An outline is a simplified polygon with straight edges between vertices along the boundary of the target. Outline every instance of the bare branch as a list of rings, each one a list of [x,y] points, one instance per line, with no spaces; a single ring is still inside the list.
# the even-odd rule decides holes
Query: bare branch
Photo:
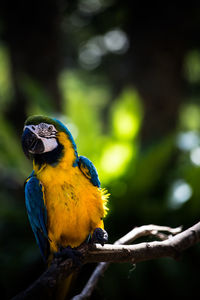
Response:
[[[85,257],[85,262],[95,262],[99,261],[110,262],[128,262],[135,263],[147,260],[154,259],[162,257],[169,257],[176,258],[178,254],[200,241],[200,222],[192,227],[166,240],[162,241],[147,242],[133,245],[111,245],[107,244],[103,246],[97,244],[93,245],[92,249],[88,251]]]
[[[136,227],[127,234],[115,242],[115,244],[128,244],[136,240],[137,238],[151,235],[160,237],[159,236],[159,234],[162,232],[166,232],[171,234],[174,235],[181,232],[182,231],[182,227],[173,228],[165,226],[151,225],[144,225],[140,227]]]
[[[176,228],[166,227],[168,226],[148,225],[144,225],[140,227],[136,227],[124,236],[116,241],[114,245],[121,245],[130,243],[136,240],[137,238],[152,235],[157,237],[162,240],[164,240],[168,238],[168,234],[164,234],[161,232],[166,232],[172,234],[170,235],[174,235],[180,232],[181,232],[182,228],[181,226]],[[105,272],[111,263],[107,262],[102,262],[98,264],[98,265],[95,269],[92,274],[81,293],[80,294],[73,297],[72,300],[79,300],[89,298],[94,290],[98,282],[98,281]]]
[[[33,300],[38,299],[36,300],[45,299],[56,299],[56,287],[59,283],[61,281],[69,275],[75,270],[75,267],[74,267],[71,259],[67,259],[66,261],[62,262],[58,259],[54,259],[54,260],[48,269],[29,287],[24,291],[19,294],[12,299],[15,300],[20,300],[24,299]]]
[[[83,263],[94,262],[127,262],[134,263],[162,257],[170,257],[175,258],[183,251],[200,241],[200,222],[192,227],[174,236],[170,236],[169,239],[162,241],[157,241],[132,245],[118,245],[120,244],[111,245],[107,244],[103,246],[96,244],[92,246],[83,245],[77,249],[83,253]],[[68,259],[64,261],[55,259],[47,271],[42,274],[38,280],[34,283],[24,292],[14,298],[15,299],[44,299],[48,297],[48,299],[55,299],[54,291],[57,284],[69,275],[75,268],[72,262],[72,260]],[[130,241],[130,238],[126,237],[125,241]],[[84,299],[83,298],[75,298],[77,299]]]
[[[93,272],[91,276],[85,286],[81,293],[73,297],[71,300],[80,300],[89,298],[94,290],[100,278],[104,273],[107,269],[110,264],[111,263],[102,262],[98,264],[98,265]]]

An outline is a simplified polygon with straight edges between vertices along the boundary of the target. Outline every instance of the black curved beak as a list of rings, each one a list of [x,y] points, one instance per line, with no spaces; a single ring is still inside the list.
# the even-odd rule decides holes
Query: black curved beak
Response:
[[[40,154],[44,152],[44,146],[42,140],[37,137],[32,131],[27,128],[26,128],[23,133],[22,138],[22,147],[25,154],[29,159],[30,155],[31,154]]]

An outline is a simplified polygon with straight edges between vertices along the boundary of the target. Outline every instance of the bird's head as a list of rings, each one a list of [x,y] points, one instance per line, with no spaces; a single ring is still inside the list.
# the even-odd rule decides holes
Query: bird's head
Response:
[[[42,116],[31,116],[26,120],[22,136],[22,144],[23,150],[25,154],[28,158],[35,158],[40,161],[41,159],[48,162],[49,159],[53,164],[55,159],[56,161],[57,156],[61,156],[65,145],[64,146],[65,140],[69,142],[73,149],[76,155],[76,146],[72,136],[70,132],[65,125],[56,119]],[[64,138],[60,138],[63,134]]]

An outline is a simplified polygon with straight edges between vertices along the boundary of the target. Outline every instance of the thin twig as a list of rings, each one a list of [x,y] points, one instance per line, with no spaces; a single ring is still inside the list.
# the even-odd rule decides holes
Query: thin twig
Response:
[[[119,244],[124,245],[122,244],[127,244],[131,243],[140,237],[149,236],[149,235],[158,236],[161,232],[165,232],[172,235],[175,235],[181,232],[182,228],[181,226],[179,227],[173,228],[165,226],[151,225],[144,225],[140,227],[136,227],[124,236],[115,242],[115,244]]]

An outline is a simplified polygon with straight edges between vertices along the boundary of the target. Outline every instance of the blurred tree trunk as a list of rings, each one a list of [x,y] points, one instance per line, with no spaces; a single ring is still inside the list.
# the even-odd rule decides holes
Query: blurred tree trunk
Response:
[[[26,118],[27,106],[29,100],[23,89],[22,82],[24,78],[28,78],[39,87],[46,94],[49,99],[49,105],[57,112],[61,110],[61,98],[57,83],[57,79],[60,67],[60,22],[61,16],[60,1],[49,0],[41,2],[37,1],[32,2],[26,1],[17,2],[5,1],[0,3],[0,16],[3,27],[2,36],[8,47],[10,54],[13,82],[15,93],[13,101],[7,110],[7,116],[19,133],[22,129],[25,118]]]
[[[130,7],[126,16],[125,30],[129,36],[130,44],[130,48],[127,54],[129,58],[129,65],[131,69],[132,79],[132,83],[135,85],[143,99],[145,113],[141,135],[141,141],[143,146],[160,139],[174,131],[177,125],[179,108],[183,100],[184,89],[183,80],[183,67],[185,56],[189,50],[199,43],[196,37],[200,33],[199,10],[199,6],[198,2],[193,2],[189,7],[187,3],[182,3],[181,7],[176,3],[149,3],[134,2],[129,1]]]
[[[143,100],[144,108],[144,118],[141,133],[141,137],[142,145],[145,146],[160,139],[164,136],[166,136],[175,130],[177,125],[179,108],[182,101],[182,75],[184,54],[185,48],[181,40],[166,38],[166,34],[164,32],[164,38],[161,36],[155,37],[153,33],[149,37],[143,40],[139,39],[134,39],[133,43],[132,62],[133,62],[132,66],[134,82]]]

